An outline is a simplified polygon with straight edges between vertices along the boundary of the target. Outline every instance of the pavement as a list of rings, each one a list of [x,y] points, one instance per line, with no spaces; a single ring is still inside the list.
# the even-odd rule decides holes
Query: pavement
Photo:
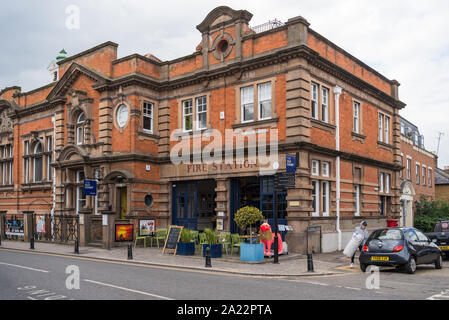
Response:
[[[265,262],[255,263],[241,262],[238,253],[230,255],[223,254],[223,258],[212,259],[212,268],[205,268],[205,259],[197,254],[193,256],[175,256],[171,254],[162,254],[162,248],[140,247],[133,248],[133,260],[128,260],[128,247],[120,247],[107,250],[97,247],[79,247],[79,254],[74,254],[74,245],[69,245],[40,242],[35,242],[35,250],[30,250],[30,244],[22,241],[10,241],[2,240],[0,249],[50,254],[114,262],[139,264],[157,267],[222,273],[240,275],[263,277],[301,277],[326,276],[346,273],[356,269],[348,269],[349,261],[342,253],[314,254],[313,259],[314,272],[307,272],[307,256],[298,254],[279,255],[279,264],[273,264],[273,258],[265,258]]]

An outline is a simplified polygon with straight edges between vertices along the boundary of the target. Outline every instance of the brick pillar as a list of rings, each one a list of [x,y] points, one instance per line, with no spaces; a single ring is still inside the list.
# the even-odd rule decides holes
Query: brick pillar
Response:
[[[33,217],[34,211],[25,211],[23,212],[24,222],[24,241],[26,242],[30,242],[30,239],[33,237],[35,225],[35,221],[33,221]]]
[[[5,239],[5,226],[4,221],[7,211],[0,211],[0,235],[1,239]]]

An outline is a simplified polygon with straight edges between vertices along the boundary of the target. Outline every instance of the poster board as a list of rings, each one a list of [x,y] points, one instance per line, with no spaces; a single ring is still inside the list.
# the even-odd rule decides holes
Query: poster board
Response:
[[[149,236],[155,233],[155,227],[156,223],[155,220],[139,220],[139,236]]]
[[[130,224],[119,224],[115,225],[115,242],[132,242],[133,240],[133,232],[134,226]]]
[[[185,227],[179,226],[170,226],[167,235],[166,240],[164,246],[163,253],[164,255],[166,251],[171,252],[173,252],[176,256],[177,247],[177,243],[179,242],[181,235],[182,229]]]

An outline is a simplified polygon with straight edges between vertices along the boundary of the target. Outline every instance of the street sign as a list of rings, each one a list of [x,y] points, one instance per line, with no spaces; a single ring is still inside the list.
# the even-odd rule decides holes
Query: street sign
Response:
[[[296,173],[294,172],[288,172],[284,173],[279,173],[275,175],[274,183],[277,190],[279,190],[294,189],[296,184]]]
[[[84,192],[86,196],[96,196],[97,194],[97,182],[94,180],[84,180]]]
[[[286,171],[289,173],[296,172],[297,165],[297,161],[296,156],[288,155],[286,155]]]

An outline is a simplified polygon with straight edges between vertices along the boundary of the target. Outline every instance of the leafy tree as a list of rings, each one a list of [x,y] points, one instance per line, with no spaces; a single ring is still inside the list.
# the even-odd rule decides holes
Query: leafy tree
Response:
[[[423,195],[420,200],[415,202],[415,227],[420,230],[424,232],[433,232],[435,223],[441,220],[449,220],[449,203],[445,201],[440,201],[430,200]]]
[[[250,234],[252,234],[252,225],[264,219],[264,217],[261,211],[257,208],[253,207],[247,207],[249,206],[239,209],[235,215],[234,221],[235,221],[237,225],[241,230],[245,230],[249,225],[250,227]]]

